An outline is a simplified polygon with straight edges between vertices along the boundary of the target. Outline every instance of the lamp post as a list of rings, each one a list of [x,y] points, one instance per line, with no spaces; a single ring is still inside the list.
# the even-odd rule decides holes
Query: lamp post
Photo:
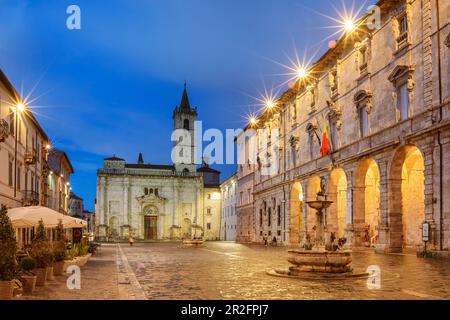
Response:
[[[18,141],[18,129],[19,131],[18,124],[18,120],[19,112],[22,112],[25,108],[24,104],[20,102],[16,105],[15,110],[15,137],[14,166],[14,198],[16,198],[17,194],[17,155],[18,149],[17,151]]]

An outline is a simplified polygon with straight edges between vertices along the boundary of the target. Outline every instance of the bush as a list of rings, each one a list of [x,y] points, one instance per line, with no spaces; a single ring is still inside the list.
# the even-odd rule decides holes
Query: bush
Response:
[[[73,244],[71,249],[69,251],[66,258],[69,260],[71,260],[78,256],[79,256],[79,244],[75,244],[77,243]]]
[[[36,260],[33,258],[29,256],[27,256],[23,258],[22,259],[20,262],[20,266],[23,271],[28,272],[36,268]]]
[[[89,245],[86,243],[81,243],[79,249],[79,256],[84,256],[88,254],[89,252]]]
[[[41,218],[38,226],[36,234],[31,247],[31,256],[36,260],[36,264],[37,268],[45,268],[51,265],[54,259],[53,252],[47,238],[44,224]]]
[[[17,246],[15,236],[15,232],[13,228],[10,220],[7,214],[7,209],[5,205],[1,205],[0,210],[0,281],[8,281],[12,280],[16,277],[18,270],[18,266],[16,258]]]
[[[55,227],[56,233],[56,241],[64,241],[65,239],[65,233],[64,228],[62,222],[62,220],[60,219],[56,228]]]
[[[53,248],[54,261],[58,262],[63,261],[66,257],[66,245],[64,240],[59,240],[54,243]]]

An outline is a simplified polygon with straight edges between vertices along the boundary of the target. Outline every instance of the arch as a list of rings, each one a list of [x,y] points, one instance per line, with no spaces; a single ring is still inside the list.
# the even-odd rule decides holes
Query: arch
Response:
[[[354,96],[354,103],[357,104],[372,97],[372,95],[371,91],[365,90],[359,90]]]
[[[419,148],[413,145],[408,145],[398,149],[395,153],[390,165],[389,176],[389,224],[390,228],[389,233],[390,247],[392,251],[398,251],[405,247],[412,248],[418,248],[422,245],[420,227],[425,217],[425,189],[424,166],[424,158],[423,154]]]
[[[289,244],[298,244],[302,240],[301,237],[302,220],[303,212],[303,190],[300,182],[297,181],[292,184],[291,188],[290,197],[290,207],[289,205],[290,213],[290,230],[289,237],[290,235]]]
[[[381,207],[380,200],[380,172],[378,164],[374,159],[369,157],[361,160],[355,173],[354,200],[354,213],[353,222],[355,233],[354,244],[357,246],[373,246],[378,243],[378,230],[380,223],[380,211]]]
[[[331,172],[328,192],[329,200],[333,201],[329,209],[327,219],[327,229],[331,232],[335,232],[337,237],[341,238],[345,236],[347,209],[347,177],[345,171],[341,168],[336,168]]]
[[[310,201],[318,199],[317,198],[317,194],[320,190],[320,184],[321,180],[319,176],[316,175],[309,178],[307,188],[307,197],[306,201]],[[313,228],[317,223],[316,214],[316,210],[313,209],[308,207],[307,210],[307,215],[306,220],[307,224],[307,228],[306,232],[313,238],[315,235]]]
[[[145,217],[146,216],[152,216],[158,215],[159,211],[157,207],[153,205],[149,205],[145,207],[143,211]]]

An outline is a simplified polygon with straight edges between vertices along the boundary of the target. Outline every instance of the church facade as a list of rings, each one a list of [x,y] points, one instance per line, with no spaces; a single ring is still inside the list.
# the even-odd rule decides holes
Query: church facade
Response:
[[[116,156],[104,159],[104,167],[98,170],[96,214],[98,218],[96,231],[98,239],[102,240],[117,239],[126,239],[130,236],[137,240],[176,240],[202,236],[207,240],[218,240],[220,235],[220,208],[221,204],[220,181],[220,172],[211,168],[205,163],[198,169],[194,161],[194,156],[189,162],[166,165],[145,164],[142,154],[139,154],[137,163],[128,163],[123,159]],[[174,130],[183,129],[191,135],[190,145],[185,147],[191,148],[193,156],[195,149],[195,128],[194,123],[197,117],[197,108],[191,108],[187,92],[185,87],[181,103],[173,112]],[[178,143],[187,143],[182,141]]]

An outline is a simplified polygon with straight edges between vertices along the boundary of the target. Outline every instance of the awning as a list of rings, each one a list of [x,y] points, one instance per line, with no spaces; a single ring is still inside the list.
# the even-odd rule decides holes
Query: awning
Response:
[[[61,219],[64,229],[73,228],[80,228],[87,225],[86,221],[68,216],[46,207],[38,206],[31,206],[29,207],[21,207],[10,209],[8,209],[8,215],[12,223],[14,228],[22,228],[37,227],[41,219],[42,219],[46,228],[55,228],[58,224]]]

